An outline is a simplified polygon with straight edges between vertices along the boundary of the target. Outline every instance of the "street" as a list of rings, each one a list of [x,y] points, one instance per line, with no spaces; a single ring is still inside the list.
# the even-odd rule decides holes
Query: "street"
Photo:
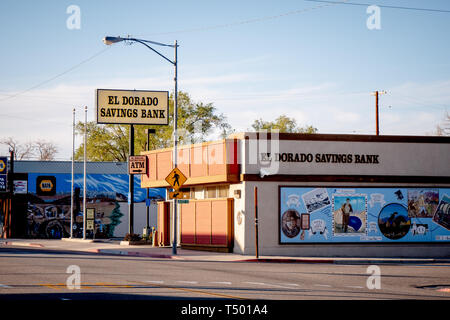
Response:
[[[154,258],[104,255],[61,251],[37,248],[0,248],[0,299],[20,299],[88,300],[95,299],[107,300],[176,299],[197,299],[306,300],[402,299],[435,300],[450,299],[450,265],[442,263],[418,264],[380,264],[379,288],[368,289],[368,284],[372,273],[368,271],[369,265],[328,264],[324,263],[279,263],[245,262],[189,261]],[[79,270],[79,287],[76,280],[75,270]]]

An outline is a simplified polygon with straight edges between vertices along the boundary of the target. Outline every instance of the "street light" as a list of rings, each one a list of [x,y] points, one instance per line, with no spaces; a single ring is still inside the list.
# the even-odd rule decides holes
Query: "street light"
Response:
[[[158,42],[128,37],[124,38],[120,37],[105,36],[102,41],[107,45],[111,45],[122,41],[137,42],[142,44],[170,63],[174,66],[174,138],[174,150],[173,157],[174,167],[177,168],[177,147],[178,143],[177,124],[178,113],[177,106],[177,47],[178,49],[177,41],[175,41],[174,45],[166,44]],[[174,232],[172,252],[175,256],[177,253],[177,199],[174,199],[174,211],[173,228]],[[173,61],[168,58],[150,46],[149,44],[174,48],[174,59]],[[134,130],[133,125],[131,125],[130,136],[130,155],[134,155]],[[130,174],[130,180],[129,185],[131,196],[134,186],[134,182]],[[133,198],[131,198],[130,217],[132,217]]]

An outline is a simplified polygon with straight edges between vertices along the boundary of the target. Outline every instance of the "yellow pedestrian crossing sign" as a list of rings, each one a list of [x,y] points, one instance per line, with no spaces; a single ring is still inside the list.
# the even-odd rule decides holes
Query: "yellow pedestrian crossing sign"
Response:
[[[186,182],[187,178],[178,168],[174,168],[170,173],[165,179],[173,189],[177,190]]]

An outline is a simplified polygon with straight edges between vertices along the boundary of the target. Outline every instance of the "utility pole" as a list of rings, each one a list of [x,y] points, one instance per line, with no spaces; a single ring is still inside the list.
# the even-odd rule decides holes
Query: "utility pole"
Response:
[[[372,92],[372,95],[375,95],[375,110],[376,128],[376,134],[378,137],[379,133],[379,94],[386,94],[387,92],[383,90],[384,91],[378,91]]]

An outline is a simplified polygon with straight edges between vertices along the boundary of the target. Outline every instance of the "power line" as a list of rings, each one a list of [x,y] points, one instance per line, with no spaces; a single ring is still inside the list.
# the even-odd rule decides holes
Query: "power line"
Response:
[[[84,60],[60,73],[31,87],[15,94],[7,96],[6,98],[0,99],[0,102],[8,100],[16,97],[30,91],[50,82],[68,73],[82,65],[86,63],[100,55],[110,48],[108,45],[107,47],[98,52]]]
[[[361,3],[356,3],[344,1],[336,1],[316,0],[305,0],[303,1],[316,2],[332,4],[342,4],[346,5],[363,6],[368,6],[375,5],[381,8],[400,9],[405,10],[426,11],[431,12],[450,13],[450,10],[441,9],[423,8],[412,7],[396,6],[384,5]]]
[[[265,21],[272,20],[280,18],[287,16],[299,14],[312,10],[326,7],[331,6],[337,4],[345,3],[349,0],[344,0],[343,2],[335,3],[328,3],[307,8],[296,10],[291,11],[276,15],[271,16],[267,16],[250,19],[234,22],[216,25],[210,26],[193,28],[189,29],[183,29],[174,31],[158,33],[147,34],[143,35],[138,36],[145,36],[166,35],[184,33],[196,32],[201,31],[207,31],[211,30],[231,27],[241,25],[248,24]]]

